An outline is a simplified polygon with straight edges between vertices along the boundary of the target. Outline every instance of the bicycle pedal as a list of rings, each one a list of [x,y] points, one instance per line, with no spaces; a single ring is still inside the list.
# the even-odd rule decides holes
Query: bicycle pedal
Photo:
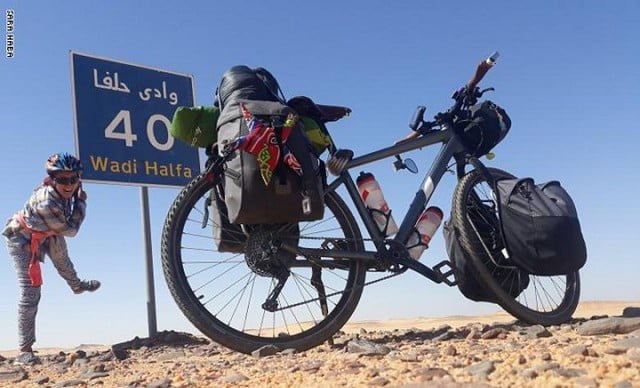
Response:
[[[444,260],[439,263],[433,267],[433,271],[436,272],[442,281],[444,283],[450,286],[454,286],[458,284],[458,277],[456,273],[457,269],[449,260]],[[441,269],[448,266],[448,270],[445,272]]]

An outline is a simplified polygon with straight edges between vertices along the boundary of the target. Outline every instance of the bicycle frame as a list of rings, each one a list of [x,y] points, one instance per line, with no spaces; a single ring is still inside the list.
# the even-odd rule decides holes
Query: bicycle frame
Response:
[[[428,204],[434,191],[447,169],[448,164],[455,154],[466,151],[458,136],[450,126],[446,125],[440,130],[435,130],[416,138],[402,141],[398,144],[356,157],[349,161],[339,176],[328,185],[326,192],[334,191],[342,185],[344,185],[364,224],[376,248],[376,251],[355,252],[351,251],[315,249],[291,246],[287,244],[283,244],[282,248],[300,255],[315,257],[325,257],[342,258],[378,262],[384,257],[397,264],[405,266],[423,275],[436,283],[444,282],[451,285],[455,283],[448,279],[452,272],[441,273],[440,268],[447,263],[442,261],[432,269],[416,260],[411,259],[408,255],[388,255],[388,241],[404,246],[407,242],[411,232],[419,217]],[[387,239],[375,224],[371,214],[360,197],[359,191],[349,170],[403,153],[432,145],[442,142],[442,147],[424,178],[421,187],[417,192],[402,222],[396,235],[391,239]]]

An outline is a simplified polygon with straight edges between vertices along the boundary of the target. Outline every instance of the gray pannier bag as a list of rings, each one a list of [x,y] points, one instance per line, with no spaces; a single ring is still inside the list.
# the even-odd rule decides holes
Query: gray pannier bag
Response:
[[[319,160],[313,152],[312,147],[299,121],[291,131],[286,141],[286,146],[298,161],[303,173],[299,175],[280,161],[268,184],[263,181],[260,166],[256,156],[241,150],[235,150],[225,164],[225,201],[230,222],[236,224],[267,224],[317,220],[322,218],[324,213],[323,190],[323,183]],[[247,110],[258,119],[273,121],[279,118],[283,121],[288,115],[297,114],[292,108],[278,102],[237,99],[226,104],[218,121],[218,146],[222,149],[228,144],[249,133],[247,122],[243,116],[243,108]]]
[[[532,274],[549,276],[569,274],[580,269],[586,262],[587,253],[575,206],[572,199],[559,182],[553,181],[537,185],[532,178],[498,180],[497,187],[500,198],[500,214],[506,245],[511,258],[518,266]]]
[[[208,199],[211,215],[211,220],[213,224],[213,236],[219,252],[228,252],[239,253],[244,252],[247,238],[239,225],[230,223],[227,208],[224,199],[224,182],[221,181],[212,188]]]

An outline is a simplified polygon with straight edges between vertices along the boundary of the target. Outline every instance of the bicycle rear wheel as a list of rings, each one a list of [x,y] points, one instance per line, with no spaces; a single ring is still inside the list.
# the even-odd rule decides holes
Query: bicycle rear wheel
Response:
[[[478,280],[494,294],[498,302],[504,309],[517,318],[528,323],[547,325],[561,324],[569,320],[577,307],[580,291],[580,279],[577,271],[561,276],[538,276],[524,273],[510,260],[504,257],[500,250],[490,250],[501,237],[498,210],[495,193],[485,177],[479,170],[473,170],[464,176],[458,184],[454,193],[452,218],[459,227],[461,248],[468,254]],[[489,172],[495,180],[514,178],[513,175],[499,169],[489,168]],[[528,286],[520,292],[513,289],[522,285],[522,276],[529,276]],[[488,211],[494,212],[488,217],[478,217],[479,213]],[[495,276],[495,271],[503,271],[500,276]],[[510,272],[506,277],[504,271]],[[503,279],[498,282],[497,277]]]
[[[345,324],[352,314],[361,296],[366,273],[365,265],[359,261],[324,257],[305,258],[286,252],[271,253],[278,256],[277,260],[263,261],[264,244],[277,240],[293,245],[330,250],[334,248],[357,251],[364,250],[361,233],[348,207],[334,191],[325,195],[325,217],[319,221],[288,224],[266,229],[254,229],[262,238],[250,237],[242,253],[220,252],[212,234],[212,219],[207,202],[213,187],[220,184],[222,176],[216,172],[199,175],[183,189],[174,202],[165,221],[162,237],[162,264],[169,289],[178,306],[195,327],[214,341],[237,351],[249,353],[265,345],[273,345],[282,350],[292,348],[301,351],[318,345],[327,340]],[[271,309],[263,307],[267,299],[278,285],[278,275],[285,273],[287,278],[274,304],[270,304]]]

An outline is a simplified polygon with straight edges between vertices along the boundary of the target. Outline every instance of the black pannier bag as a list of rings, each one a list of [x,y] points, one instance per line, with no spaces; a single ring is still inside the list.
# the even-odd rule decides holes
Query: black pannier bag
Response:
[[[587,253],[575,206],[572,199],[563,187],[556,181],[536,185],[532,178],[499,180],[496,184],[500,197],[500,210],[507,247],[512,260],[531,274],[548,276],[569,274],[580,269],[586,262]]]
[[[230,223],[240,224],[257,224],[308,221],[321,219],[324,213],[322,174],[320,170],[320,162],[312,151],[312,147],[299,121],[292,129],[284,144],[298,162],[303,173],[299,175],[281,160],[266,185],[263,172],[256,156],[241,150],[236,150],[227,161],[225,167],[225,199]],[[268,101],[256,101],[241,99],[227,99],[218,122],[218,145],[222,148],[249,133],[248,122],[243,116],[243,112],[250,112],[256,120],[267,122],[281,121],[285,122],[290,115],[296,115],[295,111],[289,107],[278,102]]]
[[[487,100],[470,107],[469,111],[470,115],[469,119],[463,120],[455,124],[458,130],[464,144],[474,156],[482,156],[486,154],[502,140],[507,134],[511,126],[511,121],[505,110],[491,101]]]
[[[457,285],[462,294],[470,300],[499,303],[492,291],[479,280],[470,262],[470,254],[480,255],[488,271],[502,287],[506,291],[514,298],[528,287],[530,280],[527,273],[515,268],[512,263],[507,263],[503,255],[504,245],[503,240],[495,230],[499,227],[498,220],[493,210],[487,207],[481,216],[477,210],[470,209],[468,214],[478,233],[491,243],[486,245],[492,256],[502,266],[497,266],[490,258],[487,252],[483,249],[473,253],[465,252],[459,241],[458,225],[454,225],[453,217],[444,223],[443,231],[448,255],[455,268]]]
[[[229,221],[228,213],[224,198],[225,197],[223,180],[211,190],[209,200],[211,218],[213,225],[213,237],[219,252],[228,252],[239,253],[244,252],[246,243],[246,236],[239,225],[233,224]]]

